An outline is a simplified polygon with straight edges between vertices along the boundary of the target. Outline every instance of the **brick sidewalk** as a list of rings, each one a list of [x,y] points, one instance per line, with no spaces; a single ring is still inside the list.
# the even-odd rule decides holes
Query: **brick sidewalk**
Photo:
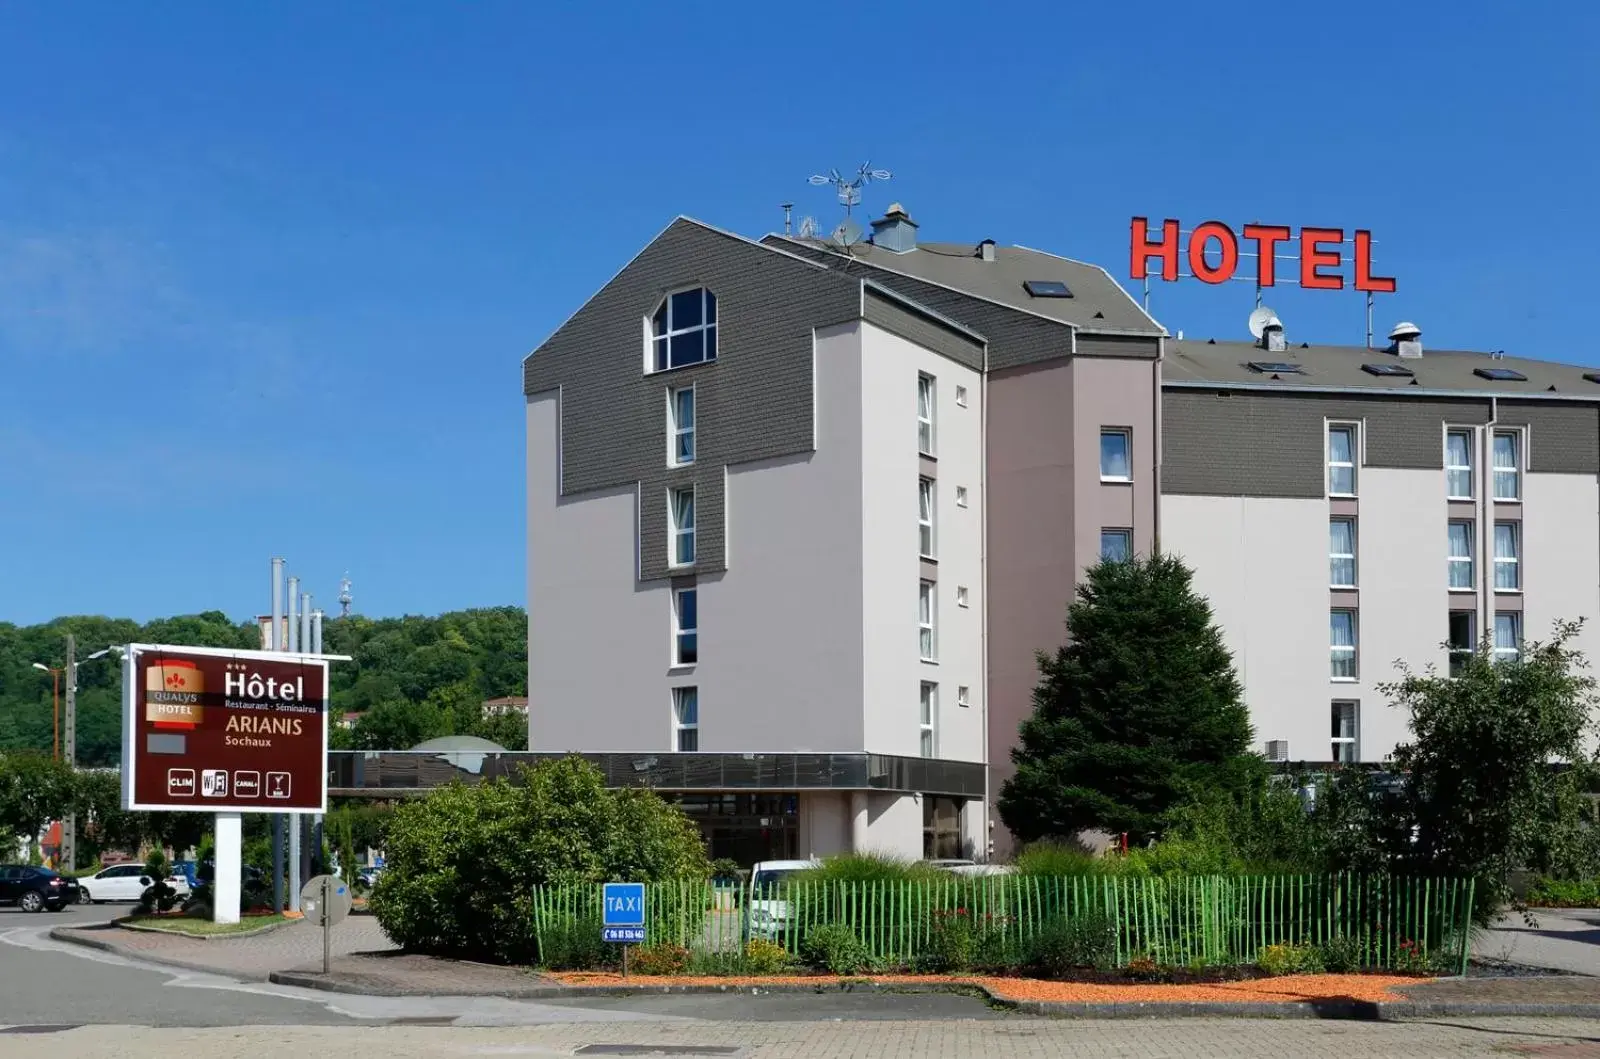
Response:
[[[57,928],[50,936],[103,949],[128,957],[251,980],[266,981],[272,972],[306,968],[321,971],[323,936],[318,926],[301,921],[253,937],[198,939],[173,934],[124,930],[110,925],[78,928]],[[332,929],[331,949],[334,960],[342,960],[358,953],[379,953],[399,951],[380,929],[374,917],[353,915]]]

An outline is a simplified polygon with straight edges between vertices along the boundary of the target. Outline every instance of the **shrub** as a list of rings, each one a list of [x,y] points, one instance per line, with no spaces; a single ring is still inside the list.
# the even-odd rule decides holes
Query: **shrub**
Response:
[[[1325,972],[1339,974],[1355,972],[1361,968],[1364,948],[1359,939],[1343,935],[1339,935],[1331,938],[1320,946],[1320,956]]]
[[[878,883],[946,880],[950,878],[948,874],[931,865],[892,855],[868,852],[841,854],[825,858],[816,867],[795,877],[797,881],[812,883]]]
[[[1600,878],[1585,880],[1569,880],[1540,877],[1533,882],[1526,899],[1526,904],[1532,907],[1567,908],[1587,908],[1600,907]]]
[[[709,876],[719,884],[727,884],[737,881],[741,873],[738,862],[730,858],[719,858],[709,864]]]
[[[1075,876],[1104,873],[1112,867],[1104,857],[1098,857],[1077,845],[1051,841],[1042,841],[1028,846],[1017,855],[1015,865],[1020,875],[1046,877]]]
[[[918,962],[919,968],[928,973],[942,974],[969,971],[977,960],[980,938],[972,917],[965,908],[935,910],[929,917],[927,946],[920,955]]]
[[[592,970],[604,965],[613,955],[609,946],[601,940],[601,922],[596,918],[568,918],[547,922],[538,934],[538,964],[546,969],[560,971],[575,971]]]
[[[802,956],[806,963],[814,968],[841,976],[859,974],[871,969],[873,961],[867,948],[848,926],[836,924],[816,927],[807,934],[802,947]]]
[[[170,873],[170,866],[163,852],[159,848],[151,851],[144,865],[144,874],[155,881],[141,895],[138,904],[138,911],[142,914],[162,913],[169,912],[179,902],[179,893],[165,881]]]
[[[1263,947],[1258,954],[1257,964],[1266,974],[1274,976],[1321,973],[1324,969],[1323,953],[1317,946],[1309,945],[1276,944]]]
[[[566,885],[592,891],[593,913],[598,915],[599,882],[617,879],[646,882],[670,879],[705,880],[709,866],[697,827],[679,810],[645,789],[607,790],[602,773],[581,758],[568,757],[521,770],[515,783],[502,778],[470,786],[455,783],[394,810],[384,830],[387,864],[369,904],[387,936],[409,951],[490,961],[529,962],[549,949],[534,896],[540,887]],[[681,909],[686,920],[704,913],[702,904]],[[577,909],[579,918],[589,919],[586,908]]]
[[[775,942],[757,938],[750,941],[742,952],[746,973],[753,975],[774,975],[782,973],[790,963],[790,956],[783,947]]]
[[[1061,917],[1045,922],[1030,941],[1026,961],[1030,970],[1043,978],[1060,978],[1074,970],[1085,968],[1107,969],[1116,961],[1116,927],[1109,918],[1099,913],[1089,913],[1071,918]]]
[[[629,965],[632,972],[647,976],[666,976],[683,974],[688,969],[690,961],[690,950],[670,943],[635,947],[629,955]]]

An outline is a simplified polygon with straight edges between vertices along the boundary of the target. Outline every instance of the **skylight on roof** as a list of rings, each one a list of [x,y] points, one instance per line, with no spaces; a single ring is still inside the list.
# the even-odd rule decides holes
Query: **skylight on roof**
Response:
[[[1485,379],[1495,381],[1527,381],[1527,377],[1521,372],[1506,368],[1479,368],[1474,370],[1474,374]]]
[[[1415,374],[1410,368],[1397,364],[1377,362],[1363,364],[1362,369],[1368,373],[1376,376],[1395,377],[1410,377]]]
[[[1250,361],[1247,366],[1252,370],[1261,373],[1296,374],[1304,374],[1303,365],[1292,362],[1280,362]]]
[[[1053,280],[1027,280],[1023,284],[1027,292],[1034,297],[1057,298],[1072,298],[1073,294],[1064,282]]]

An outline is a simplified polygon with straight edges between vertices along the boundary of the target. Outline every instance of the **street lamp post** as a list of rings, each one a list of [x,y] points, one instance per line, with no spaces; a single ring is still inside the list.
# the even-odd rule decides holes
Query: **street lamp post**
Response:
[[[60,757],[60,676],[65,671],[61,668],[48,666],[41,663],[32,663],[33,668],[50,673],[52,677],[53,689],[53,758],[58,761]]]
[[[68,634],[66,638],[66,665],[59,668],[33,662],[33,668],[52,673],[55,703],[54,710],[54,758],[61,760],[61,730],[60,677],[66,675],[66,763],[71,767],[76,768],[76,699],[78,667],[83,664],[75,659],[76,644],[74,635]],[[76,812],[70,812],[62,822],[61,859],[69,872],[75,869]],[[98,659],[119,648],[112,646],[87,655],[83,661]]]

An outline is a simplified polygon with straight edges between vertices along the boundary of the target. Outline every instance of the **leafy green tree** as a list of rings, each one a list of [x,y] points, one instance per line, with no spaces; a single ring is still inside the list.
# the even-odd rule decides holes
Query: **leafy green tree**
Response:
[[[25,752],[0,755],[0,833],[27,842],[30,852],[35,848],[38,836],[50,822],[66,815],[74,805],[77,797],[77,778],[73,768],[47,755]]]
[[[146,839],[152,836],[154,829],[147,813],[125,811],[122,807],[120,774],[116,772],[87,771],[78,773],[75,805],[80,823],[78,858],[81,863],[94,863],[107,849],[136,854]]]
[[[1170,811],[1199,791],[1248,792],[1261,784],[1265,765],[1250,749],[1252,730],[1232,660],[1206,601],[1192,590],[1190,571],[1178,558],[1160,554],[1118,562],[1101,562],[1090,569],[1067,613],[1068,643],[1051,655],[1039,652],[1041,680],[1034,694],[1034,714],[1021,725],[1019,745],[1011,751],[1017,772],[1003,787],[997,805],[1007,827],[1024,842],[1053,837],[1070,838],[1086,828],[1128,833],[1137,842],[1163,829]]]
[[[1388,813],[1387,832],[1411,833],[1415,840],[1399,845],[1398,861],[1416,871],[1477,879],[1480,919],[1510,900],[1509,872],[1525,868],[1560,876],[1595,869],[1595,836],[1582,825],[1583,792],[1595,783],[1596,685],[1582,653],[1572,646],[1582,621],[1557,623],[1549,641],[1526,643],[1520,659],[1495,661],[1489,642],[1480,644],[1456,678],[1405,670],[1400,680],[1379,688],[1408,716],[1413,738],[1395,749],[1393,763],[1408,779]]]
[[[384,832],[386,867],[370,904],[387,936],[409,950],[479,959],[530,962],[537,956],[533,909],[534,888],[547,885],[594,886],[608,880],[651,881],[676,878],[706,879],[710,866],[696,825],[678,809],[647,790],[607,790],[602,773],[581,758],[570,757],[522,770],[516,782],[500,779],[473,785],[452,784],[424,799],[398,805]]]

